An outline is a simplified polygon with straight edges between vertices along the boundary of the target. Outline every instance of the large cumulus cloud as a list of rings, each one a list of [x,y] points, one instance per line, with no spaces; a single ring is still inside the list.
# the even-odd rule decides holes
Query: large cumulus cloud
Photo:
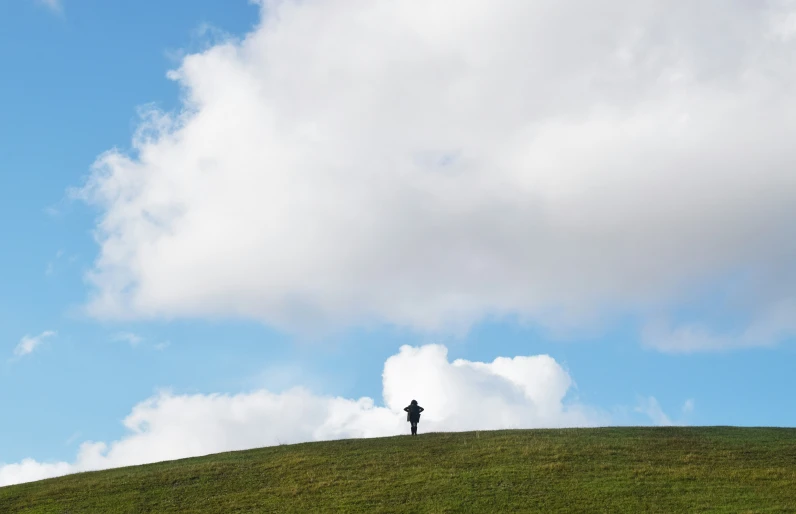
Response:
[[[449,362],[445,346],[428,345],[418,348],[406,346],[386,361],[383,374],[384,403],[381,407],[370,398],[351,399],[313,395],[300,387],[278,394],[263,390],[234,395],[212,394],[179,395],[164,392],[136,405],[124,421],[128,434],[113,443],[84,442],[74,462],[46,463],[28,459],[18,463],[0,465],[0,486],[9,485],[77,472],[140,464],[271,445],[343,438],[388,436],[407,433],[404,408],[414,397],[427,409],[421,420],[421,432],[487,429],[607,425],[614,421],[607,412],[582,404],[571,393],[573,382],[568,373],[553,359],[547,355],[499,358],[490,363],[462,361]]]
[[[796,126],[796,71],[790,61],[796,46],[796,8],[791,1],[724,1],[616,0],[594,2],[488,0],[264,0],[261,23],[241,41],[231,41],[190,56],[170,76],[184,89],[184,107],[177,113],[148,112],[129,154],[113,151],[100,156],[81,194],[101,210],[97,231],[101,252],[91,274],[93,314],[105,317],[225,316],[251,318],[288,329],[388,322],[422,330],[460,330],[489,315],[516,315],[549,324],[580,323],[605,314],[630,312],[659,318],[702,287],[719,287],[724,307],[748,323],[733,334],[714,334],[715,326],[654,327],[646,344],[673,351],[772,343],[793,333],[796,242],[796,150],[791,140]]]

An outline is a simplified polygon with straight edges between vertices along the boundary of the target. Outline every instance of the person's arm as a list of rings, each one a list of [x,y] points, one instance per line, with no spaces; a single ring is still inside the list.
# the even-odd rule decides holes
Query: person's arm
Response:
[[[409,412],[409,407],[405,407],[404,410],[405,412]]]
[[[420,407],[419,408],[419,412],[423,412],[424,410],[424,408]]]

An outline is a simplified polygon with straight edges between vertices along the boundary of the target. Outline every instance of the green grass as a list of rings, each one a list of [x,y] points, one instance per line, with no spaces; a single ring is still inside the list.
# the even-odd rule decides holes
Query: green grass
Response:
[[[219,512],[535,512],[796,512],[796,429],[718,428],[626,428],[538,430],[426,434],[364,440],[349,440],[282,446],[76,475],[0,489],[0,512],[69,513]]]

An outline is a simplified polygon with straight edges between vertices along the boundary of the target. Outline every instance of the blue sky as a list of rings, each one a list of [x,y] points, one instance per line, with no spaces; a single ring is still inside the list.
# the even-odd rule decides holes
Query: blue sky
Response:
[[[245,1],[110,2],[9,0],[0,5],[0,348],[5,354],[0,367],[0,464],[74,462],[81,443],[122,441],[131,431],[121,424],[137,404],[164,392],[172,397],[247,394],[264,389],[276,394],[301,385],[318,397],[373,398],[379,406],[388,381],[385,362],[405,345],[445,344],[449,359],[489,363],[499,357],[549,355],[572,381],[563,405],[585,406],[601,413],[577,424],[795,425],[791,297],[793,175],[762,158],[754,148],[740,158],[714,154],[736,136],[716,129],[728,118],[735,126],[771,114],[773,129],[786,130],[788,121],[773,114],[794,104],[789,96],[771,93],[765,106],[736,111],[700,100],[741,65],[707,73],[711,47],[687,38],[691,82],[671,98],[634,74],[625,106],[609,88],[601,100],[615,110],[610,133],[632,134],[627,141],[605,138],[607,120],[570,121],[569,109],[592,112],[582,94],[568,105],[549,95],[539,104],[523,98],[579,84],[570,70],[584,64],[564,48],[555,66],[534,54],[547,78],[515,77],[540,91],[506,89],[472,80],[475,75],[451,66],[450,74],[496,105],[487,112],[462,103],[439,115],[429,114],[427,98],[440,99],[435,69],[443,70],[450,48],[475,56],[455,33],[437,47],[443,63],[420,62],[421,44],[396,36],[368,54],[355,30],[333,29],[353,18],[313,3],[281,11],[278,24],[256,28],[277,15]],[[498,141],[522,136],[518,112],[532,120],[558,108],[568,141],[584,141],[580,149],[539,158],[562,168],[538,179],[539,197],[525,182],[503,187],[536,163],[520,147],[495,149]],[[661,185],[682,180],[659,156],[674,153],[667,110],[674,103],[688,112],[694,152],[671,162],[695,162],[693,187],[657,203]],[[428,207],[420,195],[380,197],[384,190],[399,191],[425,164],[403,169],[401,157],[410,154],[424,164],[428,156],[457,155],[454,179],[435,167],[442,184],[417,178],[412,187],[436,198]],[[134,147],[140,107],[189,117]],[[662,162],[645,183],[619,173],[615,149],[625,144],[648,152],[624,157],[630,162]],[[367,13],[374,27],[390,18],[427,30],[438,13],[406,11],[406,18]],[[93,163],[114,147],[146,179],[132,187],[125,162],[106,161],[104,180]],[[723,158],[740,164],[724,195],[712,167],[728,170]],[[4,484],[53,475],[44,467],[27,475],[9,466]],[[533,42],[491,39],[510,65],[517,56],[508,51]],[[104,186],[88,202],[74,196],[92,177]],[[197,162],[212,162],[214,183],[184,194],[203,180]],[[760,148],[786,162],[790,151],[761,136]],[[24,338],[55,332],[22,356],[14,353]],[[327,210],[274,211],[285,198]],[[413,78],[405,83],[377,64],[384,57]],[[575,418],[529,418],[524,425],[562,425]],[[544,214],[523,218],[534,198],[546,198]],[[166,76],[192,54],[201,58],[185,62],[180,85]],[[167,207],[172,194],[175,206],[193,222],[173,221]],[[766,181],[782,193],[782,205],[765,199]],[[748,98],[728,80],[726,102]],[[751,187],[745,181],[757,158],[764,166]],[[463,264],[471,248],[473,259],[500,264],[471,268]],[[509,81],[513,72],[491,64],[484,69]],[[674,17],[662,48],[686,22]],[[518,174],[477,173],[483,163]],[[343,212],[348,224],[314,224]],[[428,418],[441,429],[460,428],[452,420]],[[318,49],[352,50],[347,61]],[[374,221],[376,232],[350,222],[363,217]],[[151,228],[145,215],[159,217],[168,229]],[[659,319],[666,328],[655,337],[644,336]],[[558,148],[553,128],[542,150]],[[600,195],[589,177],[606,175]],[[578,173],[601,159],[614,165]],[[124,220],[103,233],[101,219]],[[518,243],[526,234],[532,239],[532,253]],[[515,206],[510,190],[529,195]],[[219,223],[219,230],[201,227],[207,218]],[[137,257],[112,257],[117,247]],[[336,166],[317,170],[313,158]],[[616,191],[634,201],[610,201]],[[548,221],[556,230],[532,232]],[[136,293],[115,286],[127,279]],[[152,194],[124,203],[144,189]],[[341,428],[340,435],[369,435]],[[262,199],[248,194],[261,185]],[[207,443],[207,452],[227,448]],[[739,204],[736,190],[750,196]],[[240,444],[268,444],[268,438]]]

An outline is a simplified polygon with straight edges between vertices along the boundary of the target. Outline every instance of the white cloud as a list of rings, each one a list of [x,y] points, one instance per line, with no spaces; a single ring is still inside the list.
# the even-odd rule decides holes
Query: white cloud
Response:
[[[463,360],[449,361],[445,346],[429,345],[418,348],[406,346],[386,361],[383,372],[383,406],[377,406],[371,398],[350,399],[315,395],[302,388],[294,388],[278,394],[263,390],[235,395],[179,395],[163,392],[135,406],[124,421],[128,434],[112,443],[84,442],[73,463],[39,463],[31,460],[0,466],[0,486],[81,471],[110,468],[271,445],[330,439],[386,436],[408,433],[402,408],[415,398],[426,409],[420,423],[421,432],[519,428],[609,425],[612,419],[604,412],[567,397],[573,384],[570,376],[555,360],[546,355],[497,359],[491,363],[472,362]],[[649,412],[655,422],[668,420],[656,412]]]
[[[75,467],[66,462],[50,463],[41,463],[31,459],[25,459],[19,463],[11,464],[7,464],[0,466],[0,486],[10,485],[41,480],[52,477],[61,476],[78,471]]]
[[[134,333],[128,332],[121,332],[114,335],[113,338],[114,341],[118,341],[125,342],[129,344],[134,347],[144,340],[142,337]]]
[[[64,251],[59,249],[56,253],[54,260],[49,261],[46,267],[45,272],[45,276],[50,276],[54,274],[55,270],[55,263],[61,259],[64,255]]]
[[[695,403],[694,399],[689,399],[684,402],[682,409],[683,414],[689,414],[693,412],[695,408]]]
[[[752,321],[733,331],[718,332],[702,324],[685,324],[673,327],[661,322],[647,324],[642,334],[642,340],[645,345],[665,353],[678,354],[711,351],[717,351],[765,346],[770,346],[796,333],[796,298],[790,298],[774,302],[762,309]]]
[[[654,424],[664,426],[670,426],[675,424],[663,410],[658,401],[655,397],[647,397],[639,400],[639,403],[635,410],[636,412],[641,413],[647,416],[652,420]]]
[[[65,441],[65,445],[70,445],[74,443],[82,434],[82,433],[78,431],[73,434]]]
[[[41,345],[45,339],[53,337],[58,334],[54,331],[46,331],[36,336],[31,336],[27,335],[22,338],[15,348],[13,354],[18,357],[23,357],[32,353],[35,349]]]
[[[63,10],[63,4],[61,0],[34,0],[39,4],[44,6],[54,12],[61,13]]]
[[[171,341],[164,341],[154,345],[154,348],[159,351],[163,351],[171,345]]]
[[[742,275],[746,282],[724,298],[755,323],[778,305],[788,305],[788,319],[795,319],[796,241],[791,234],[796,212],[796,150],[790,136],[796,129],[796,71],[789,62],[796,44],[780,21],[796,13],[792,2],[626,0],[586,3],[502,0],[375,0],[367,2],[307,2],[263,1],[264,21],[241,42],[225,42],[183,60],[180,69],[168,75],[184,88],[186,102],[180,113],[148,112],[134,141],[134,155],[111,151],[99,157],[81,196],[101,209],[98,231],[101,253],[89,278],[94,287],[89,310],[98,317],[127,318],[213,316],[250,318],[289,329],[386,322],[422,330],[461,330],[488,315],[516,315],[549,324],[583,323],[610,313],[661,314],[689,296],[695,287]],[[794,333],[792,324],[764,331],[749,344],[768,344]],[[695,349],[729,344],[725,340],[690,340]]]

